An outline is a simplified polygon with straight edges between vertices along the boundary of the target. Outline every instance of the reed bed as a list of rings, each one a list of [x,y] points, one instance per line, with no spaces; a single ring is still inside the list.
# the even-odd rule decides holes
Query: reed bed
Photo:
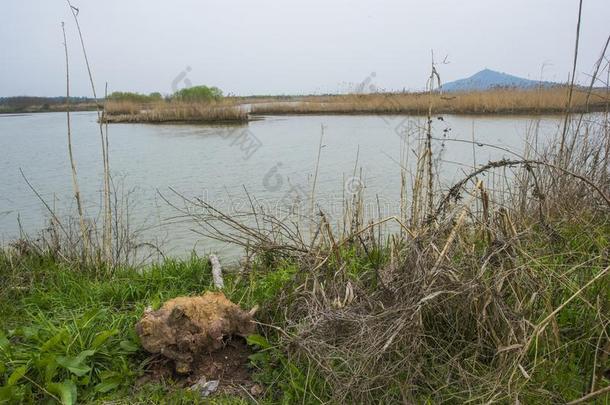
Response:
[[[160,123],[183,122],[244,122],[248,121],[248,114],[245,109],[235,104],[224,102],[197,102],[163,101],[142,104],[126,101],[114,101],[110,100],[106,104],[104,117],[104,121],[110,123]]]
[[[459,114],[519,114],[562,113],[566,111],[569,90],[565,87],[554,87],[529,90],[507,89],[497,89],[488,91],[457,93],[428,92],[422,93],[389,93],[355,94],[328,96],[309,96],[293,102],[278,102],[253,104],[252,113],[273,115],[278,114],[405,114],[426,115],[430,104],[436,113]],[[602,111],[607,110],[610,99],[606,91],[598,90],[591,93],[583,90],[574,90],[571,112]]]

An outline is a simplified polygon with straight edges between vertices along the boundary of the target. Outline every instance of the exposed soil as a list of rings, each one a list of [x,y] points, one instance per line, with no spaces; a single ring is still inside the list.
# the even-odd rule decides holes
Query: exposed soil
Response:
[[[217,379],[220,383],[217,391],[212,395],[225,394],[246,397],[255,396],[261,392],[261,387],[252,380],[248,357],[252,354],[252,350],[247,345],[245,339],[240,337],[233,337],[224,342],[224,346],[216,351],[197,356],[192,363],[192,370],[188,375],[176,373],[172,361],[158,354],[145,371],[145,375],[138,380],[138,386],[153,382],[162,383],[169,380],[174,381],[179,387],[188,388],[204,378],[208,381]]]

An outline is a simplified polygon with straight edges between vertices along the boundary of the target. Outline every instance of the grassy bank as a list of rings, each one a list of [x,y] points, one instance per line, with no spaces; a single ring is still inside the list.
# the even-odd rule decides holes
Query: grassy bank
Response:
[[[406,400],[416,403],[461,402],[466,399],[504,401],[516,394],[523,403],[562,403],[590,392],[593,375],[599,375],[596,388],[608,386],[608,323],[610,287],[607,276],[568,302],[581,287],[605,270],[610,242],[610,217],[563,222],[553,225],[553,233],[535,226],[519,238],[518,252],[505,252],[497,246],[497,240],[485,242],[476,228],[460,231],[460,243],[440,272],[446,288],[422,297],[411,285],[411,294],[394,301],[399,278],[386,272],[401,269],[390,250],[363,249],[356,244],[338,250],[319,272],[305,261],[280,259],[282,255],[270,251],[245,272],[226,276],[225,294],[245,308],[261,304],[259,332],[265,337],[249,364],[254,380],[266,387],[258,403],[341,402],[354,400],[392,402]],[[191,403],[204,401],[180,385],[180,378],[148,379],[160,358],[146,354],[140,347],[133,326],[148,305],[154,308],[174,296],[199,294],[212,288],[210,267],[206,259],[171,260],[141,269],[117,268],[110,277],[88,267],[75,267],[54,258],[35,254],[18,255],[4,251],[0,256],[0,310],[3,315],[0,326],[0,401],[32,403],[49,400],[84,403],[111,401],[118,403]],[[538,324],[557,308],[561,309],[522,356],[516,355],[522,347],[516,341],[527,338],[532,324]],[[368,376],[366,396],[335,384],[344,384],[366,371]],[[210,403],[249,403],[251,397],[218,395]],[[398,309],[414,299],[422,309],[416,320]],[[390,348],[382,357],[368,358],[369,352],[382,349],[386,343]],[[417,371],[403,363],[407,360],[421,365]],[[512,376],[515,393],[506,392]],[[345,290],[348,285],[353,293],[350,299]],[[379,299],[386,307],[375,307]]]
[[[295,102],[267,102],[253,105],[252,112],[257,114],[403,114],[426,115],[431,104],[435,113],[442,114],[551,114],[565,113],[568,99],[568,89],[563,86],[545,89],[524,90],[514,89],[499,89],[479,92],[434,94],[424,93],[392,93],[356,94],[325,96],[310,96],[301,98]],[[571,112],[607,111],[610,100],[607,92],[601,90],[590,93],[583,91],[574,91]]]
[[[163,263],[139,269],[125,267],[117,268],[111,276],[99,276],[99,269],[64,263],[51,257],[36,254],[18,255],[4,251],[0,255],[0,313],[0,403],[39,403],[43,401],[74,403],[113,401],[117,403],[185,403],[203,402],[196,394],[185,389],[176,378],[156,379],[143,383],[154,371],[159,358],[146,354],[139,346],[134,325],[148,305],[156,309],[165,301],[176,296],[198,294],[213,288],[208,260],[195,257],[181,261],[168,260]],[[256,265],[246,276],[227,275],[225,291],[228,297],[246,307],[271,301],[292,278],[297,267],[285,264],[275,267],[273,274]],[[264,382],[266,403],[303,395],[290,384],[306,384],[304,375],[291,369],[295,367],[276,349],[270,349],[251,364],[254,381]],[[242,396],[219,395],[211,403],[247,403]],[[272,369],[276,360],[283,364],[280,369]]]

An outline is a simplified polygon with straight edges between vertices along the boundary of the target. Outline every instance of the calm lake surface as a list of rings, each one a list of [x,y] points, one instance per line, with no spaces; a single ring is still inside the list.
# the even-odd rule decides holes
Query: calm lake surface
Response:
[[[179,212],[167,203],[162,196],[181,206],[180,200],[170,188],[189,198],[201,198],[229,211],[237,207],[246,208],[248,204],[244,188],[263,205],[273,207],[307,198],[311,192],[322,127],[324,131],[315,196],[337,218],[345,195],[363,184],[368,201],[380,197],[386,215],[398,212],[401,152],[407,138],[413,148],[422,134],[424,117],[351,115],[347,116],[297,116],[263,117],[244,126],[166,125],[114,124],[109,126],[111,172],[117,188],[130,193],[130,223],[133,229],[143,228],[141,239],[159,244],[164,252],[172,256],[184,256],[194,249],[201,254],[214,251],[226,258],[236,254],[233,247],[204,239],[190,229],[197,228],[192,222],[177,219]],[[0,115],[0,242],[6,244],[19,236],[19,224],[31,237],[48,224],[49,213],[28,187],[20,173],[20,169],[45,200],[62,217],[75,212],[67,150],[65,113],[41,113],[28,115]],[[486,117],[444,115],[442,120],[434,118],[435,152],[441,157],[440,176],[446,186],[473,168],[473,136],[478,144],[491,144],[518,152],[523,150],[526,135],[547,139],[559,130],[562,117]],[[89,217],[99,217],[102,184],[102,170],[99,133],[94,112],[72,113],[72,129],[74,150],[81,190]],[[476,145],[474,149],[477,164],[513,155],[502,149]],[[415,159],[411,151],[409,168]],[[357,180],[351,180],[356,166]]]

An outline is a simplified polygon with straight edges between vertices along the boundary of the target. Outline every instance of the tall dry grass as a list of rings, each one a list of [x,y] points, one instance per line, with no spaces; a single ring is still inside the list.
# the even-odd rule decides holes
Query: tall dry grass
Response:
[[[409,114],[426,115],[431,103],[435,113],[462,114],[518,114],[541,113],[565,113],[568,100],[568,87],[555,87],[528,90],[508,89],[497,89],[488,91],[455,93],[430,92],[420,93],[390,93],[356,94],[329,96],[310,96],[294,102],[278,102],[253,104],[252,113],[259,114],[386,114]],[[604,111],[610,102],[605,91],[595,91],[588,97],[589,92],[575,88],[571,103],[573,112],[592,111]]]
[[[163,101],[141,104],[128,101],[118,101],[110,100],[106,103],[104,121],[110,123],[158,123],[181,122],[246,122],[248,119],[248,113],[244,108],[229,102],[197,102]]]

